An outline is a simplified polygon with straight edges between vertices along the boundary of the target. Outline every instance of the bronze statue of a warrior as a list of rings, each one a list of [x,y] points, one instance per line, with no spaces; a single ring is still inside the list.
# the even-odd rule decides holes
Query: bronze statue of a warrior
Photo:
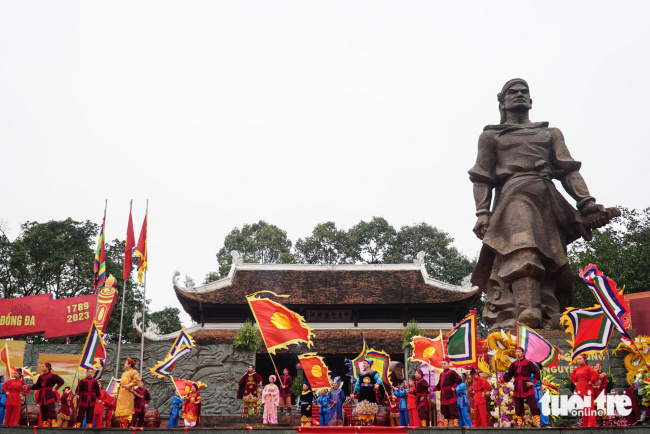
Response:
[[[579,171],[581,163],[572,158],[559,129],[549,127],[548,122],[530,122],[529,111],[532,107],[528,84],[522,79],[514,79],[507,82],[498,96],[501,124],[486,126],[479,138],[476,164],[469,172],[473,187],[477,219],[474,232],[484,243],[471,281],[488,295],[483,315],[493,329],[514,329],[517,321],[534,328],[558,328],[560,315],[572,302],[574,293],[573,278],[567,259],[567,245],[581,237],[587,240],[591,240],[591,230],[605,225],[621,212],[616,208],[606,208],[596,203]],[[554,179],[560,180],[565,190],[576,202],[576,210],[555,187]]]

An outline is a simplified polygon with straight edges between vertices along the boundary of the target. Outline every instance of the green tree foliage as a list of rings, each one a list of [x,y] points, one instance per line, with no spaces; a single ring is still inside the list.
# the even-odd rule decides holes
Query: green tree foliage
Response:
[[[226,237],[223,246],[217,254],[219,266],[219,276],[224,278],[228,274],[232,261],[231,251],[238,251],[243,257],[244,262],[255,263],[293,263],[294,259],[291,253],[292,242],[287,237],[287,233],[276,226],[261,220],[257,223],[244,225],[241,229],[235,227]],[[213,273],[206,275],[206,280],[215,277]]]
[[[433,278],[453,284],[460,284],[462,279],[473,272],[476,262],[470,260],[451,245],[454,239],[447,233],[425,223],[420,223],[412,226],[403,226],[398,233],[386,263],[407,263],[412,262],[421,250],[425,253],[424,261],[428,274]]]
[[[0,293],[3,298],[15,298],[52,292],[57,299],[93,294],[93,260],[100,226],[89,221],[81,222],[67,219],[62,221],[50,221],[45,223],[27,222],[21,226],[22,232],[13,242],[8,239],[4,230],[0,226]],[[119,295],[115,305],[105,333],[104,338],[108,343],[116,342],[119,334],[121,307],[124,299],[125,306],[122,339],[123,344],[133,342],[132,324],[135,311],[141,310],[143,301],[142,292],[136,285],[132,277],[127,278],[125,298],[123,295],[123,281],[122,276],[125,242],[116,238],[112,243],[106,243],[106,264],[107,272],[116,276]],[[63,343],[65,339],[47,340],[40,336],[27,337],[27,341],[34,343]],[[71,337],[71,343],[84,343],[86,336]],[[132,271],[137,271],[137,257]],[[166,312],[170,317],[172,312]]]
[[[262,339],[258,330],[250,319],[247,319],[236,332],[234,337],[233,346],[239,350],[257,350],[261,347]]]
[[[56,298],[65,298],[88,294],[93,291],[92,280],[94,252],[91,239],[98,234],[99,226],[89,221],[79,222],[69,219],[62,221],[50,221],[46,223],[26,222],[21,227],[22,233],[14,242],[10,242],[3,234],[0,250],[3,263],[0,267],[3,271],[0,290],[3,298],[9,298],[34,295],[49,292],[54,294]]]
[[[650,287],[650,207],[642,210],[629,209],[621,207],[622,215],[604,228],[593,232],[593,241],[587,242],[582,240],[571,243],[568,255],[575,282],[575,297],[572,306],[581,308],[590,307],[596,303],[596,299],[579,276],[579,269],[593,263],[606,275],[618,283],[621,289],[625,284],[625,293],[633,293],[647,291]]]
[[[171,307],[166,307],[159,311],[148,313],[146,320],[151,321],[159,326],[162,334],[166,334],[179,331],[182,327],[179,315],[180,315],[180,309]]]
[[[373,217],[370,222],[361,221],[347,232],[353,246],[352,251],[356,252],[357,260],[369,264],[379,264],[384,262],[394,248],[397,235],[396,230],[382,217]]]
[[[319,223],[312,232],[312,235],[298,240],[295,247],[297,262],[311,264],[329,264],[327,265],[339,264],[354,263],[359,251],[349,234],[344,230],[339,230],[334,222],[327,222],[325,223]]]

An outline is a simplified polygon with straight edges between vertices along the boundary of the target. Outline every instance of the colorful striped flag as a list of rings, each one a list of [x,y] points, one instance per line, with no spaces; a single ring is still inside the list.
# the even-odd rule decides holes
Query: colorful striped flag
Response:
[[[169,352],[167,357],[171,357],[175,356],[178,351],[188,348],[190,349],[196,347],[196,344],[194,340],[186,331],[184,327],[183,327],[173,344]]]
[[[97,293],[98,287],[105,281],[106,277],[105,247],[105,227],[106,209],[105,212],[101,228],[97,247],[95,255],[93,268],[94,270],[94,288]]]
[[[518,346],[523,348],[526,359],[540,363],[544,367],[550,367],[557,366],[558,357],[561,351],[558,348],[547,341],[537,333],[525,325],[518,322],[517,325],[517,338]]]
[[[600,306],[597,305],[591,308],[584,309],[568,308],[561,317],[560,322],[565,328],[566,332],[570,334],[572,338],[567,341],[572,347],[572,363],[578,355],[586,355],[594,353],[601,353],[606,350],[614,327],[613,323],[609,319]]]
[[[148,263],[147,240],[147,214],[145,214],[143,225],[141,230],[138,243],[136,247],[136,254],[139,258],[138,275],[138,280],[141,286],[143,283],[143,277],[144,271],[148,270]]]
[[[108,384],[106,388],[107,393],[112,396],[117,396],[119,387],[119,382],[116,378],[112,377]]]
[[[196,344],[193,338],[186,332],[185,328],[182,328],[163,361],[158,361],[153,368],[150,368],[151,373],[158,378],[163,378],[171,375],[176,363],[180,357],[190,352],[192,348],[196,347]]]
[[[133,249],[135,246],[135,241],[133,225],[132,214],[132,200],[131,202],[130,211],[128,220],[126,240],[125,247],[125,255],[123,271],[123,280],[126,281],[131,274],[133,259]]]
[[[106,355],[105,343],[104,343],[95,320],[93,320],[88,336],[83,349],[79,366],[79,370],[93,369],[102,371],[105,363]]]
[[[614,325],[623,338],[630,341],[634,346],[634,340],[629,334],[626,329],[630,328],[631,325],[629,316],[630,312],[629,301],[625,300],[623,294],[624,288],[619,290],[616,288],[617,284],[606,276],[593,264],[589,264],[584,270],[580,270],[579,275],[594,294],[604,313]]]
[[[363,332],[361,332],[362,344],[362,351],[354,360],[345,359],[345,363],[351,371],[347,375],[353,378],[358,378],[359,374],[362,370],[363,360],[367,358],[372,361],[372,369],[378,372],[382,378],[383,381],[388,381],[388,374],[390,366],[390,357],[386,352],[377,350],[373,348],[369,348],[365,340],[365,336]]]
[[[466,317],[447,334],[445,341],[446,352],[447,356],[452,362],[458,366],[467,365],[475,365],[477,362],[477,324],[476,311],[472,310],[468,316]]]

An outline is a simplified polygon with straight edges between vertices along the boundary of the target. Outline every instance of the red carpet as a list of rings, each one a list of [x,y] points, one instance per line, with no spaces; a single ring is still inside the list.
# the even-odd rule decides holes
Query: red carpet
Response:
[[[314,434],[321,434],[325,432],[331,433],[344,434],[407,434],[407,427],[366,427],[354,426],[332,427],[321,427],[314,426],[310,427],[297,427],[299,433]]]

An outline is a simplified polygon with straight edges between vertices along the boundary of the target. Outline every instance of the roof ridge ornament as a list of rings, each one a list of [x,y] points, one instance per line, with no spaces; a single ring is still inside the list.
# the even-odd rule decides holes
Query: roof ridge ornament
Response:
[[[172,278],[173,284],[178,288],[184,291],[189,292],[196,292],[194,279],[187,275],[185,277],[184,285],[181,285],[179,281],[180,273],[179,271],[175,271]]]
[[[417,265],[423,265],[424,263],[424,258],[426,254],[424,251],[417,252],[416,259],[413,260],[413,263]]]
[[[242,254],[238,251],[234,250],[230,252],[232,260],[230,265],[240,265],[244,263],[244,259]]]

